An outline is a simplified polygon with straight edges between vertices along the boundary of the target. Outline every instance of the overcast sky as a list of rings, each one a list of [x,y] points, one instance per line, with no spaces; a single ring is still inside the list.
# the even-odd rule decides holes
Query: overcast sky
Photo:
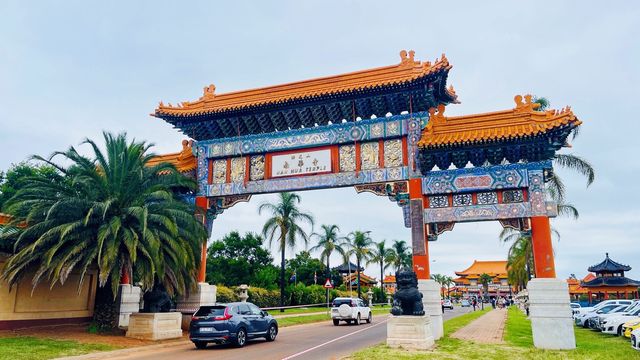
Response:
[[[398,63],[400,49],[415,50],[417,60],[433,60],[444,52],[453,65],[449,79],[463,103],[447,107],[448,116],[513,108],[514,94],[531,93],[549,98],[554,109],[569,105],[584,123],[579,137],[569,151],[589,159],[597,170],[596,182],[587,189],[583,179],[563,170],[558,171],[569,187],[568,198],[580,211],[580,220],[556,219],[551,223],[563,236],[555,244],[557,276],[585,275],[587,266],[600,262],[607,251],[616,260],[634,267],[629,276],[640,279],[640,190],[637,185],[640,173],[640,120],[636,118],[640,76],[640,6],[636,1],[617,2],[615,6],[600,1],[586,2],[458,2],[306,1],[236,2],[232,5],[211,2],[115,1],[102,2],[72,1],[1,1],[0,8],[0,170],[35,154],[45,155],[78,143],[85,137],[98,138],[103,130],[121,132],[156,143],[156,153],[179,151],[183,135],[163,121],[149,116],[160,100],[175,103],[200,97],[204,86],[213,83],[219,93],[312,78]],[[303,208],[313,213],[318,224],[338,224],[345,234],[355,229],[371,230],[374,240],[410,240],[410,231],[403,226],[401,209],[384,198],[345,189],[302,192]],[[460,224],[429,246],[432,272],[449,274],[466,268],[475,260],[506,259],[507,246],[498,243],[499,223]],[[213,240],[232,230],[259,231],[266,217],[257,215],[257,206],[274,195],[262,195],[224,212],[215,223]],[[369,274],[379,277],[378,271],[370,266]]]

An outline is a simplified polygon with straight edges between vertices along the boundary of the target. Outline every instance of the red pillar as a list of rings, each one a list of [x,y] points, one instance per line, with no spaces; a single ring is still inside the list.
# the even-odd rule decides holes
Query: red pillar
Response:
[[[120,284],[123,285],[127,285],[131,284],[130,276],[128,270],[125,268],[123,268],[121,276]]]
[[[532,240],[534,260],[536,278],[556,278],[554,259],[551,237],[550,223],[548,216],[539,216],[537,217],[532,217],[531,222]]]
[[[204,283],[206,279],[206,271],[207,249],[207,243],[206,239],[202,246],[200,264],[198,275],[198,279],[197,279],[199,283]],[[208,208],[208,199],[205,197],[197,197],[195,202],[196,206],[199,210],[203,212],[202,218],[204,226],[206,226],[206,211]]]
[[[422,194],[422,178],[409,179],[410,214],[411,222],[412,245],[413,253],[413,269],[416,273],[418,279],[426,280],[430,278],[430,274],[428,248],[428,243],[426,240],[426,233],[424,221],[424,202]]]

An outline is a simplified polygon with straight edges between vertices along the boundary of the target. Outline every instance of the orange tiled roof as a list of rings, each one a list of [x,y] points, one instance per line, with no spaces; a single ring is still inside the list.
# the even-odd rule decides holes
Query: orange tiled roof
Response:
[[[384,278],[383,283],[395,283],[396,281],[395,276],[393,275],[386,275]]]
[[[464,270],[459,272],[454,272],[459,276],[464,276],[468,278],[479,277],[481,274],[486,273],[494,277],[502,277],[506,278],[507,274],[507,261],[480,261],[474,260],[473,264],[468,268]]]
[[[463,284],[468,285],[470,283],[468,278],[464,277],[459,277],[454,279],[453,278],[454,283],[459,284]]]
[[[581,281],[574,278],[568,278],[567,281],[569,289],[569,293],[572,294],[587,294],[590,290],[581,286],[581,282]],[[582,282],[587,282],[591,280],[595,279],[595,275],[591,274],[593,273],[589,273],[583,278]]]
[[[363,273],[360,274],[360,279],[362,283],[376,284],[378,281],[374,278],[370,277]],[[345,276],[345,282],[353,281],[357,279],[357,272],[353,272],[349,278],[349,275]]]
[[[196,169],[197,163],[196,159],[192,151],[191,142],[187,140],[182,140],[182,146],[183,148],[181,152],[166,154],[157,156],[152,158],[147,164],[149,166],[153,166],[165,162],[173,164],[180,172],[187,172]]]
[[[437,147],[451,145],[469,144],[473,143],[497,140],[510,139],[530,136],[545,132],[571,124],[578,127],[581,123],[568,106],[560,110],[536,111],[540,104],[533,103],[531,95],[522,96],[518,95],[514,98],[517,107],[509,110],[452,117],[444,116],[445,106],[441,105],[436,109],[430,109],[431,116],[428,125],[423,131],[422,136],[418,143],[419,147]]]
[[[190,116],[216,113],[264,105],[281,103],[294,100],[310,99],[318,96],[331,95],[374,88],[384,86],[404,84],[412,81],[443,70],[448,70],[452,67],[444,54],[433,63],[429,61],[423,62],[414,60],[414,52],[404,50],[400,52],[401,60],[399,64],[343,74],[253,89],[219,94],[215,93],[216,88],[213,84],[204,88],[203,95],[197,100],[192,102],[186,101],[174,106],[160,102],[152,116],[162,116],[166,115],[179,116]],[[448,93],[455,99],[455,92],[449,88]]]

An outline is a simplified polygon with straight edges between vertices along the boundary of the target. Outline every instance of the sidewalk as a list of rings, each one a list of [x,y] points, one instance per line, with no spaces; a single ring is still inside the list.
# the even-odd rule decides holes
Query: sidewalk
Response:
[[[479,343],[496,344],[504,344],[503,335],[507,314],[507,309],[497,309],[491,311],[488,313],[475,320],[466,326],[460,329],[451,335],[452,338],[471,341]]]

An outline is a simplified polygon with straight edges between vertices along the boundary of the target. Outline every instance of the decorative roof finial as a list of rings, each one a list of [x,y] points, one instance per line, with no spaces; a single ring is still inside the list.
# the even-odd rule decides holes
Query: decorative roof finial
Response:
[[[609,255],[607,251],[606,254],[606,258],[609,258]]]
[[[215,92],[216,88],[214,84],[210,84],[209,86],[205,86],[203,89],[203,99],[210,99],[214,97],[215,97]]]

